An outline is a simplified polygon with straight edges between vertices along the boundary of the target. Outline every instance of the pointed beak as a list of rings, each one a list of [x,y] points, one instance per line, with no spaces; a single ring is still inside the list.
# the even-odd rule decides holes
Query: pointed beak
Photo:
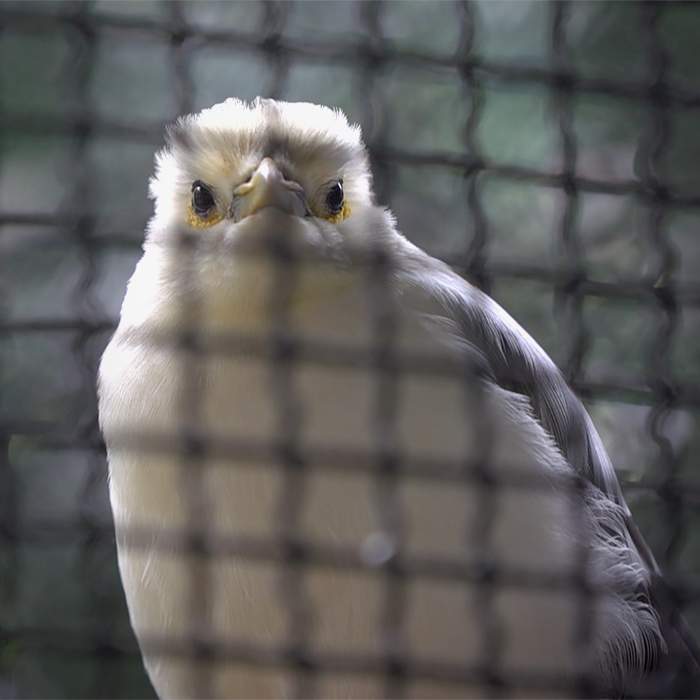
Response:
[[[286,179],[272,158],[266,157],[261,162],[249,180],[234,190],[234,199],[232,205],[232,214],[235,221],[239,221],[267,207],[275,208],[289,214],[299,216],[305,216],[307,210],[303,188],[297,183]]]

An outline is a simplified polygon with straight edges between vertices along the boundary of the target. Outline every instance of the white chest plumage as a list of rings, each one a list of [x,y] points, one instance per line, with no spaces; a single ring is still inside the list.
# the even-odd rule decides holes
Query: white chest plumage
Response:
[[[149,639],[185,640],[195,632],[215,642],[252,644],[264,649],[284,647],[287,640],[290,610],[280,592],[285,569],[281,564],[227,554],[208,563],[171,548],[167,535],[191,527],[191,477],[205,506],[206,527],[218,543],[230,536],[268,543],[288,534],[281,513],[290,483],[276,458],[246,457],[239,450],[265,448],[278,443],[285,420],[278,368],[265,357],[213,355],[193,360],[168,347],[154,347],[125,320],[107,350],[101,368],[101,419],[109,450],[111,500],[120,541],[119,562],[134,629],[144,646],[146,664],[156,689],[164,698],[200,695],[198,665],[149,651]],[[488,507],[495,509],[491,526],[479,521],[487,493],[467,481],[425,479],[418,474],[398,477],[388,499],[381,500],[378,471],[370,460],[385,438],[377,432],[379,379],[375,370],[302,362],[291,366],[285,386],[300,421],[296,427],[301,453],[309,456],[300,483],[303,488],[297,537],[315,547],[359,553],[386,542],[387,505],[400,514],[402,557],[438,559],[464,567],[487,554],[499,566],[565,572],[572,562],[571,505],[566,491],[550,487],[564,461],[518,397],[491,386],[478,399],[483,415],[470,414],[469,388],[457,376],[403,375],[397,381],[392,419],[396,445],[408,465],[464,465],[481,453],[485,415],[493,443],[488,459],[501,472],[514,471],[545,486],[541,489],[502,488]],[[480,588],[467,581],[422,576],[405,580],[406,605],[400,624],[401,649],[413,659],[478,667],[487,660]],[[309,566],[302,578],[302,591],[311,614],[308,645],[315,654],[363,655],[382,654],[386,580],[374,570]],[[493,592],[493,622],[504,636],[501,669],[560,672],[573,667],[575,595],[568,593],[504,587]],[[313,309],[302,309],[297,320],[306,336],[322,343],[342,342],[364,354],[373,340],[363,290],[344,284],[337,296]],[[279,696],[289,694],[290,675],[278,669],[256,668],[222,660],[205,673],[210,691],[221,697]],[[195,426],[216,445],[232,446],[233,455],[205,454],[189,465],[178,452],[119,446],[119,434],[177,435],[196,417]],[[457,351],[439,342],[410,309],[401,310],[398,354],[430,349],[433,356],[458,366]],[[381,692],[381,678],[333,673],[321,679],[320,694],[339,697],[361,697]],[[205,619],[197,624],[190,604],[196,572],[207,572]],[[466,687],[423,681],[414,685],[417,694],[463,695]],[[145,547],[130,547],[123,535],[135,529],[153,534]],[[188,372],[196,374],[197,409],[184,402]],[[128,293],[136,296],[150,271],[141,265]],[[358,469],[347,461],[358,454]]]

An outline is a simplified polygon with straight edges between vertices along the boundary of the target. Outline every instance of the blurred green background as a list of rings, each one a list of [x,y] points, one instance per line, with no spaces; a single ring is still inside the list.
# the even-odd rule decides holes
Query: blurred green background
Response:
[[[558,172],[563,163],[559,113],[549,80],[509,80],[498,76],[510,70],[553,71],[552,29],[555,6],[537,1],[471,3],[472,56],[504,71],[475,71],[475,84],[463,81],[457,68],[429,59],[453,56],[468,35],[465,14],[451,2],[387,2],[374,7],[360,2],[144,2],[0,2],[0,122],[0,321],[16,324],[12,332],[0,332],[0,502],[4,519],[28,535],[16,542],[4,527],[0,543],[0,696],[47,697],[154,696],[137,655],[91,654],[74,646],[71,630],[125,639],[135,653],[117,572],[113,540],[99,535],[110,527],[103,456],[80,443],[95,428],[94,370],[110,330],[86,333],[71,327],[73,320],[115,319],[152,209],[146,191],[163,124],[175,118],[184,103],[197,110],[232,96],[251,98],[259,94],[336,105],[367,129],[367,141],[412,154],[479,155],[499,167],[479,173],[475,189],[486,232],[485,267],[491,292],[563,367],[567,367],[576,322],[554,298],[555,271],[573,262],[561,244],[567,198],[559,187],[508,176],[500,166]],[[697,398],[700,379],[699,207],[665,207],[659,237],[675,251],[672,279],[682,303],[677,327],[668,334],[661,309],[650,292],[661,265],[660,248],[651,235],[653,210],[623,185],[640,181],[653,110],[647,91],[653,69],[646,11],[636,3],[573,2],[566,6],[564,29],[569,65],[588,84],[614,80],[636,88],[621,94],[573,87],[569,102],[578,176],[622,186],[614,193],[579,192],[572,222],[586,274],[602,288],[626,293],[585,295],[581,311],[587,349],[576,381],[595,389],[585,395],[645,535],[669,569],[695,583],[700,571],[700,504],[696,466],[700,445],[697,404],[677,405],[659,415],[662,440],[652,438],[649,378],[658,368],[659,340],[669,344],[665,359],[671,379]],[[378,175],[379,197],[396,212],[401,230],[419,245],[452,261],[466,261],[475,237],[475,212],[468,199],[470,184],[460,166],[385,157]],[[700,95],[700,4],[662,3],[655,32],[668,57],[666,80],[676,89]],[[700,99],[694,105],[667,105],[668,134],[658,159],[658,174],[677,196],[697,197],[700,191]],[[334,50],[379,39],[390,56],[373,64],[362,51],[334,58]],[[652,488],[672,470],[684,498],[667,506]],[[262,39],[278,33],[283,45],[306,47],[305,52],[278,54],[262,49]],[[195,30],[176,51],[168,27],[178,20]],[[467,118],[476,107],[473,142],[464,141]],[[92,243],[83,244],[73,213],[78,212]],[[177,92],[178,69],[190,81],[184,95]],[[692,626],[700,633],[700,609],[687,611]],[[327,48],[315,55],[307,48],[317,44]]]

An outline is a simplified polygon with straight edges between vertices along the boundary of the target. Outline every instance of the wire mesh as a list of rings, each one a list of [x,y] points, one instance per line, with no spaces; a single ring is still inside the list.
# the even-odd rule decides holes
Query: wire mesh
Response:
[[[99,356],[116,324],[116,291],[138,252],[148,212],[140,197],[153,150],[161,145],[164,123],[211,103],[206,70],[221,57],[217,100],[255,81],[261,95],[286,98],[307,97],[295,71],[300,64],[331,93],[339,75],[349,78],[351,99],[370,154],[377,200],[397,209],[400,229],[489,293],[531,282],[553,303],[557,338],[550,345],[567,379],[592,408],[609,403],[644,408],[648,446],[641,466],[620,471],[624,489],[664,572],[672,594],[694,629],[700,629],[697,599],[699,556],[692,534],[700,493],[693,462],[700,435],[695,414],[700,407],[695,322],[700,293],[693,264],[696,246],[673,232],[692,230],[700,205],[693,179],[698,171],[678,154],[676,130],[700,108],[700,85],[676,78],[665,22],[678,8],[669,3],[639,3],[626,7],[642,40],[634,58],[644,69],[612,76],[583,70],[576,56],[582,34],[571,30],[583,4],[560,1],[535,8],[546,48],[541,62],[489,55],[482,39],[489,10],[484,3],[443,4],[438,11],[456,31],[452,51],[396,38],[403,5],[416,7],[426,18],[433,10],[422,4],[373,2],[325,4],[278,2],[231,5],[237,25],[205,20],[210,3],[1,3],[4,60],[0,176],[0,244],[8,274],[0,278],[0,376],[4,375],[0,419],[2,615],[0,621],[0,693],[11,695],[128,696],[151,692],[141,670],[116,572],[113,529],[106,504],[104,446],[98,426],[94,387]],[[322,694],[324,673],[380,678],[383,696],[409,696],[413,680],[478,685],[486,694],[505,695],[513,689],[571,691],[566,678],[524,670],[515,678],[503,668],[504,633],[493,599],[499,588],[576,589],[582,599],[578,644],[589,647],[592,591],[583,552],[576,577],[502,567],[488,555],[501,490],[541,488],[527,479],[502,478],[490,463],[489,425],[478,425],[484,452],[471,463],[403,455],[396,432],[400,385],[404,376],[464,377],[465,402],[481,402],[473,369],[425,355],[397,352],[397,321],[385,290],[391,270],[383,251],[372,251],[367,282],[373,344],[362,351],[331,343],[301,341],[289,323],[287,302],[296,283],[294,251],[278,249],[278,288],[268,301],[275,331],[271,340],[201,333],[197,298],[188,299],[186,334],[156,337],[156,344],[179,347],[183,366],[182,429],[176,436],[130,431],[116,442],[179,459],[190,516],[186,531],[159,533],[160,542],[200,561],[238,557],[276,565],[277,591],[288,622],[283,642],[268,647],[240,640],[212,645],[206,638],[212,577],[207,565],[189,567],[193,626],[185,644],[171,637],[140,641],[166,655],[243,661],[255,667],[291,669],[296,698]],[[260,357],[275,368],[270,390],[278,413],[274,441],[214,438],[201,433],[201,386],[191,369],[200,357]],[[417,578],[476,585],[482,648],[475,665],[426,662],[408,655],[401,634],[411,603],[410,584]],[[256,464],[277,464],[284,478],[275,512],[282,537],[220,537],[209,532],[207,498],[195,470],[213,456]],[[315,565],[382,576],[381,639],[378,655],[320,650],[312,644],[318,619],[304,571]],[[359,368],[373,376],[372,448],[303,445],[304,415],[297,392],[299,367]],[[480,555],[468,563],[406,552],[400,488],[408,478],[476,488],[482,497],[464,536]],[[370,541],[371,553],[306,541],[301,532],[311,473],[319,466],[369,475],[381,537]],[[530,161],[500,156],[488,145],[489,105],[497,101],[493,87],[544,93],[556,152]],[[499,224],[491,206],[493,182],[553,198],[552,265],[528,256],[496,254]],[[586,203],[589,196],[634,202],[646,244],[622,242],[645,249],[643,271],[612,274],[589,254]],[[588,168],[581,139],[581,105],[598,98],[621,104],[642,123],[630,172],[611,174]],[[459,94],[446,110],[458,123],[455,139],[415,146],[401,132],[402,116],[424,77]],[[636,373],[625,368],[625,347],[605,373],[590,368],[608,301],[650,320],[642,337],[624,338],[646,352]],[[444,233],[419,231],[400,189],[409,176],[425,181],[439,171],[458,182],[451,199],[465,203],[464,216],[448,216],[438,196],[429,211],[445,218]],[[32,508],[32,480],[44,467],[47,489],[59,491],[64,467],[72,474],[62,488],[75,491],[75,507]],[[58,187],[18,169],[27,160],[45,166],[44,149],[61,151]],[[129,78],[143,90],[136,94],[128,82],[110,84],[119,72],[105,57],[134,49],[138,68]],[[61,289],[33,295],[34,275],[56,276],[51,263],[65,267]],[[70,572],[81,584],[56,588],[64,615],[44,588],[58,572]],[[153,533],[135,528],[122,536],[129,548],[153,548]],[[391,97],[396,70],[408,75],[409,96]],[[298,12],[320,15],[322,28],[294,24]],[[676,695],[696,696],[697,688],[686,677],[671,688]],[[183,235],[181,255],[194,259],[202,251]],[[583,663],[577,693],[595,694]],[[212,692],[206,671],[198,681],[198,696]],[[700,8],[683,6],[684,18],[700,22]],[[150,47],[164,47],[162,76]],[[651,681],[639,694],[669,694]],[[70,268],[51,251],[62,249],[73,255]],[[351,24],[340,33],[323,14]],[[26,75],[18,48],[28,53]],[[37,75],[40,90],[26,88]]]

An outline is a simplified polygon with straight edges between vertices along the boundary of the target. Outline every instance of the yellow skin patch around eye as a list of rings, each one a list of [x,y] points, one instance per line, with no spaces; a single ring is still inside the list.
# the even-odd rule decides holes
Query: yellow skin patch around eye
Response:
[[[197,229],[205,229],[215,225],[223,220],[224,216],[216,209],[212,210],[205,218],[195,213],[190,204],[187,214],[187,222],[190,227]],[[320,217],[332,223],[337,224],[349,217],[351,209],[347,201],[344,201],[342,209],[336,214]]]
[[[333,214],[328,216],[322,217],[331,223],[337,224],[346,219],[351,214],[351,209],[347,201],[344,201],[342,208],[337,214]]]
[[[188,208],[187,217],[187,224],[193,228],[200,229],[208,228],[223,220],[224,216],[218,210],[214,209],[205,217],[202,217],[193,211],[191,204]]]

